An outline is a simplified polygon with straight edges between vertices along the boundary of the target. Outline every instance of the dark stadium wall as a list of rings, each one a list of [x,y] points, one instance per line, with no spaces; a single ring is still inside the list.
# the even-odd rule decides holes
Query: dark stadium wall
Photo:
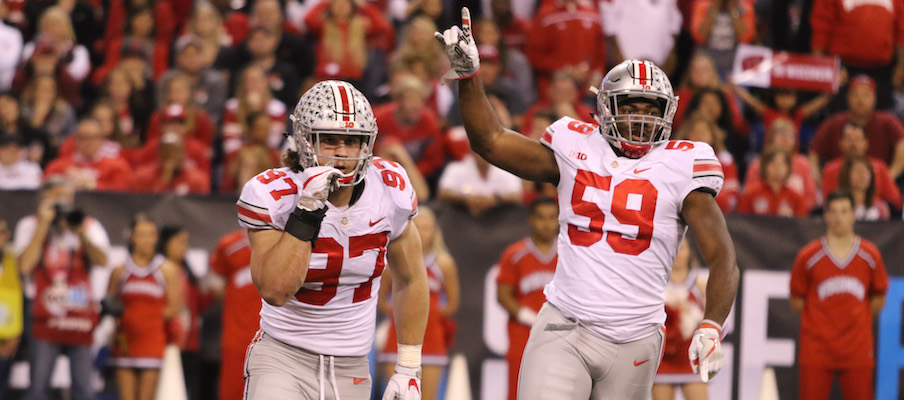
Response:
[[[736,247],[739,266],[742,272],[738,298],[728,324],[733,326],[725,341],[726,365],[711,385],[712,398],[758,399],[761,387],[776,389],[780,398],[797,398],[797,369],[795,365],[799,316],[791,310],[788,300],[789,272],[797,251],[810,241],[822,235],[824,228],[820,219],[797,219],[729,216],[727,220]],[[490,367],[504,360],[497,341],[506,333],[493,327],[505,324],[505,313],[487,312],[496,308],[495,299],[487,294],[488,273],[506,247],[527,235],[526,211],[519,207],[498,209],[476,219],[464,211],[434,203],[449,250],[457,261],[461,282],[461,308],[454,317],[459,326],[454,352],[467,356],[472,393],[476,399],[494,392],[493,388],[506,383],[498,380],[499,370]],[[192,247],[212,250],[221,236],[237,228],[234,197],[199,197],[153,196],[107,193],[78,193],[76,205],[103,223],[113,245],[123,245],[128,222],[136,212],[144,211],[163,224],[178,223],[190,229]],[[900,378],[904,369],[904,346],[902,342],[902,306],[904,295],[904,222],[858,223],[857,232],[875,243],[881,250],[892,282],[886,307],[876,322],[877,342],[877,399],[897,399],[904,395]],[[35,192],[0,192],[0,218],[5,219],[13,226],[21,217],[34,212],[37,206]],[[774,371],[774,385],[763,385],[765,375],[770,384],[772,374],[766,371]],[[832,399],[841,399],[836,387]]]

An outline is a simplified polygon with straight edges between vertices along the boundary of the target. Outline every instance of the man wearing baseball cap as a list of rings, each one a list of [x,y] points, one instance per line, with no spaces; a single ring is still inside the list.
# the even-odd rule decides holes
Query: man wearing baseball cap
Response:
[[[867,155],[885,161],[889,166],[889,171],[893,179],[897,179],[904,170],[904,125],[891,113],[876,110],[876,83],[868,75],[858,75],[850,80],[847,99],[848,110],[834,115],[823,122],[810,144],[809,155],[814,173],[819,172],[824,162],[843,156],[839,145],[845,124],[850,121],[864,127],[869,144]]]

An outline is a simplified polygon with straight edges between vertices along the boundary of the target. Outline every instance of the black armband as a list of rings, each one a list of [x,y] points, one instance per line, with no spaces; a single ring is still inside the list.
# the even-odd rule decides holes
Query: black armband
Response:
[[[322,221],[324,218],[328,207],[323,207],[314,211],[308,211],[297,208],[290,214],[284,230],[291,235],[303,241],[309,241],[313,247],[319,233]]]

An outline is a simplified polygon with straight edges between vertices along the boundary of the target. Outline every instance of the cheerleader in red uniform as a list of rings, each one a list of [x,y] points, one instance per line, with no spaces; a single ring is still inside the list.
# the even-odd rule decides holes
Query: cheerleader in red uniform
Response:
[[[696,267],[697,262],[686,238],[678,251],[672,270],[671,278],[665,293],[666,300],[665,304],[667,319],[665,323],[666,331],[666,339],[660,365],[655,378],[652,393],[653,400],[674,400],[676,389],[680,389],[686,400],[708,400],[707,386],[693,373],[688,357],[688,350],[693,332],[703,318],[704,296],[708,273]]]
[[[121,400],[154,400],[166,345],[165,323],[176,315],[180,305],[179,268],[154,251],[158,236],[156,224],[140,214],[133,222],[129,242],[130,256],[123,265],[115,268],[111,276],[107,295],[118,297],[123,305],[123,312],[118,322],[116,337],[114,341],[113,360]]]
[[[418,206],[418,216],[413,220],[421,239],[425,265],[428,273],[428,283],[430,290],[430,302],[428,320],[422,350],[422,400],[432,400],[437,398],[437,389],[444,368],[449,362],[448,351],[454,339],[455,323],[449,317],[457,311],[459,304],[459,284],[456,264],[445,245],[441,232],[436,225],[436,217],[432,210],[425,206]],[[395,363],[397,346],[395,324],[393,319],[385,345],[377,360],[384,364],[385,378],[392,376]],[[379,294],[379,307],[387,316],[392,314],[390,295],[392,288],[390,274],[384,272]]]

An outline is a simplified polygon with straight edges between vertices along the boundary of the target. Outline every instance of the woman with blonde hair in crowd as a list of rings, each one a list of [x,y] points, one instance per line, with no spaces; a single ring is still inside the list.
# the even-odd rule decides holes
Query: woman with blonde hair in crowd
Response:
[[[210,2],[206,0],[195,1],[193,12],[188,22],[185,34],[192,34],[199,38],[202,44],[202,58],[204,61],[204,65],[210,66],[214,65],[219,54],[234,44],[234,40],[227,32],[221,16],[214,5]]]
[[[156,252],[158,236],[156,223],[139,213],[132,222],[128,244],[129,256],[125,263],[113,270],[108,288],[108,299],[117,298],[122,306],[115,337],[112,363],[116,368],[116,378],[121,400],[154,400],[167,341],[166,325],[168,321],[176,317],[181,306],[179,267]]]
[[[249,140],[245,135],[251,131],[254,121],[252,117],[258,114],[263,114],[269,116],[271,120],[269,132],[264,143],[270,148],[279,150],[283,139],[287,109],[285,104],[274,96],[269,87],[266,71],[258,65],[251,64],[242,71],[235,92],[235,96],[226,102],[222,132],[222,149],[224,154],[232,153],[242,147]]]
[[[450,317],[458,310],[460,293],[457,267],[444,242],[441,230],[437,224],[435,212],[422,204],[418,209],[418,214],[414,221],[420,235],[424,258],[424,263],[428,270],[428,284],[430,291],[430,308],[422,351],[422,399],[433,400],[439,398],[438,387],[443,371],[449,362],[448,352],[453,344],[456,327]],[[395,321],[391,320],[389,333],[382,351],[378,356],[378,361],[384,365],[384,375],[387,379],[393,375],[393,370],[396,360],[396,348]],[[379,292],[378,308],[386,315],[392,315],[390,295],[392,291],[392,283],[390,274],[384,272]]]

